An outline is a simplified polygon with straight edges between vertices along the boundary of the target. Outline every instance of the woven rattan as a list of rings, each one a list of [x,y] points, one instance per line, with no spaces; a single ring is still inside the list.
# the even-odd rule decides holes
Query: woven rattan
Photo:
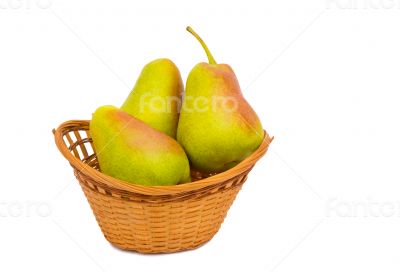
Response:
[[[93,148],[89,130],[89,121],[76,121],[63,122],[57,129],[53,131],[57,147],[63,155],[70,163],[100,227],[106,239],[112,244],[119,248],[146,253],[160,253],[175,252],[195,248],[210,240],[219,229],[231,205],[246,179],[249,172],[257,161],[265,154],[272,139],[266,133],[263,141],[259,148],[249,157],[233,168],[215,175],[205,176],[200,173],[192,171],[193,182],[174,186],[147,186],[131,184],[115,179],[100,172],[99,165]]]

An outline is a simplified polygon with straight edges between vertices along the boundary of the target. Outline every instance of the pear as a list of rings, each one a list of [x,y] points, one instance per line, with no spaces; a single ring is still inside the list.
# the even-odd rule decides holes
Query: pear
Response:
[[[170,59],[157,59],[145,65],[134,87],[122,106],[121,109],[154,128],[174,138],[176,137],[176,133],[178,121],[178,115],[181,104],[181,97],[183,90],[183,85],[180,73],[176,65]]]
[[[184,151],[177,141],[161,132],[152,128],[143,122],[135,118],[123,111],[113,106],[102,106],[96,110],[90,123],[90,130],[101,171],[109,176],[132,183],[146,185],[174,185],[190,181],[190,171],[188,159]]]
[[[204,49],[208,57],[209,63],[198,63],[191,71],[187,79],[185,95],[180,115],[177,133],[177,140],[184,148],[193,168],[206,173],[215,173],[224,171],[234,166],[254,152],[263,141],[264,133],[260,120],[255,112],[245,99],[242,94],[238,81],[232,68],[226,64],[217,64],[205,43],[189,26],[187,30],[196,37]]]

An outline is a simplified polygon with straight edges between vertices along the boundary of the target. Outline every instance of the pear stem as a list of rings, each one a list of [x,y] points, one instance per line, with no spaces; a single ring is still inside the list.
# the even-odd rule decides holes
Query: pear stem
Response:
[[[209,64],[217,64],[215,60],[207,46],[200,36],[189,26],[185,29],[189,32],[199,41],[206,53],[208,58]]]

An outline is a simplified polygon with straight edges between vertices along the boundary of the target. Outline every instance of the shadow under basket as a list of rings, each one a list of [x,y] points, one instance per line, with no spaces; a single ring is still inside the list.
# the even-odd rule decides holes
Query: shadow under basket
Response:
[[[181,251],[195,248],[209,241],[218,231],[231,205],[246,179],[249,172],[257,161],[265,154],[272,139],[265,133],[263,142],[253,154],[234,167],[224,172],[210,176],[205,176],[200,173],[192,171],[193,182],[174,186],[147,186],[132,184],[116,179],[101,173],[93,147],[89,129],[89,121],[74,120],[65,122],[53,131],[57,147],[63,155],[70,163],[95,216],[98,223],[106,239],[118,248],[145,253],[167,253]]]

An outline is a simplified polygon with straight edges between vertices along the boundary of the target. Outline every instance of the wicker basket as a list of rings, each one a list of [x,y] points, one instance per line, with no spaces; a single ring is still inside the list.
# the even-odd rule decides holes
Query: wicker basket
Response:
[[[195,182],[173,186],[146,186],[131,184],[115,179],[100,172],[89,131],[89,121],[69,121],[60,125],[58,129],[53,130],[57,147],[63,155],[70,163],[106,239],[112,244],[122,249],[138,251],[144,253],[160,253],[175,252],[195,248],[210,240],[219,229],[231,205],[246,179],[249,172],[257,161],[265,154],[272,139],[265,133],[264,140],[259,148],[249,157],[233,168],[222,173],[206,177],[199,173],[192,172],[192,176]]]

